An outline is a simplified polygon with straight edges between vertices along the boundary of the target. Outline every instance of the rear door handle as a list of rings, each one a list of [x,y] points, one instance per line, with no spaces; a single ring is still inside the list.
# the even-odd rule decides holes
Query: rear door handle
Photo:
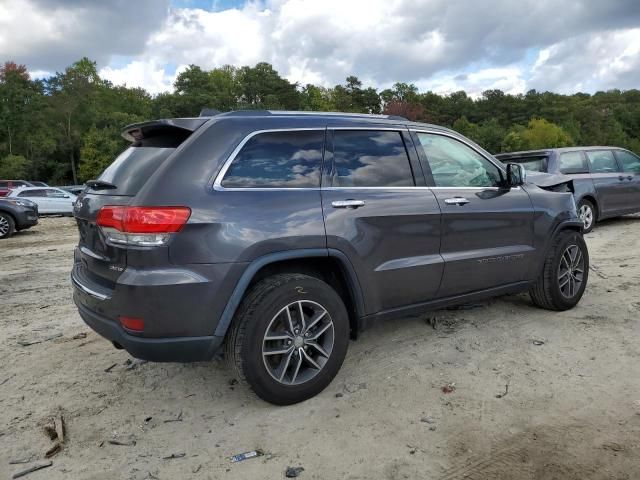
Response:
[[[469,200],[465,198],[461,197],[455,197],[451,198],[448,198],[444,200],[446,205],[458,205],[460,206],[469,203]]]
[[[337,201],[333,201],[332,203],[332,207],[335,208],[357,208],[361,207],[365,205],[365,201],[361,200],[341,200]]]
[[[633,176],[632,175],[628,175],[627,178],[627,180],[631,180],[629,181],[633,180]]]

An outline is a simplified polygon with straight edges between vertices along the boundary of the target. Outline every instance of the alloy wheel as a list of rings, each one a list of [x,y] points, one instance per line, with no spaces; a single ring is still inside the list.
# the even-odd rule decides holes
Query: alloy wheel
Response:
[[[592,226],[594,214],[592,209],[590,205],[585,204],[580,207],[578,214],[580,219],[583,223],[585,231],[587,230]]]
[[[558,281],[561,294],[566,298],[573,298],[581,288],[583,281],[585,264],[584,257],[580,248],[576,245],[570,245],[565,250],[562,255],[558,269]]]
[[[262,352],[264,364],[270,376],[280,383],[287,385],[299,385],[312,379],[322,370],[331,355],[333,348],[335,335],[333,322],[327,310],[319,303],[308,300],[303,300],[290,303],[279,311],[272,319],[267,328],[263,339]]]
[[[3,237],[7,235],[9,231],[10,226],[9,225],[9,221],[4,216],[0,216],[0,237]]]

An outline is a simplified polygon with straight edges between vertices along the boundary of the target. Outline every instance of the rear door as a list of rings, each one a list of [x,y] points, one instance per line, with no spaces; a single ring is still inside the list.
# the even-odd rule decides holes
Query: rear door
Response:
[[[591,175],[598,198],[602,217],[614,215],[624,209],[626,205],[626,199],[624,179],[612,150],[589,150],[585,152],[590,164]]]
[[[426,186],[415,148],[405,128],[372,127],[365,129],[333,128],[328,130],[324,164],[324,172],[321,192],[328,247],[342,252],[347,255],[355,268],[365,299],[366,314],[370,314],[410,305],[432,299],[438,291],[444,264],[440,255],[440,209],[433,193]]]
[[[444,273],[438,296],[445,297],[486,289],[522,281],[534,258],[533,237],[533,207],[527,192],[522,187],[508,188],[502,187],[504,174],[496,164],[473,146],[452,135],[439,132],[419,131],[414,134],[424,165],[442,213],[442,233],[441,254],[444,260]]]
[[[46,194],[46,199],[49,205],[50,211],[53,213],[72,213],[72,200],[70,194],[61,190],[53,188],[48,188],[44,190]]]
[[[640,157],[626,150],[615,150],[614,153],[622,170],[623,184],[626,184],[625,190],[627,191],[626,196],[626,205],[629,211],[640,211]]]

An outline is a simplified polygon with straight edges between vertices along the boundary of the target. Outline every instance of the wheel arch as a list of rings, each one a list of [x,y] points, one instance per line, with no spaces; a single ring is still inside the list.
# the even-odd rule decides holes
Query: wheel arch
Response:
[[[600,211],[600,205],[595,195],[591,194],[592,193],[589,193],[582,195],[576,203],[576,205],[579,205],[581,201],[586,200],[588,200],[594,206],[596,211],[595,212],[597,216],[596,219],[600,217],[601,212]]]
[[[214,333],[218,337],[224,337],[228,331],[236,311],[248,289],[258,281],[271,275],[279,273],[301,273],[317,277],[324,281],[334,288],[344,301],[349,315],[351,338],[356,338],[359,327],[359,319],[364,316],[364,301],[356,273],[347,256],[338,250],[330,249],[301,249],[273,253],[257,258],[249,264],[241,276],[228,300]]]

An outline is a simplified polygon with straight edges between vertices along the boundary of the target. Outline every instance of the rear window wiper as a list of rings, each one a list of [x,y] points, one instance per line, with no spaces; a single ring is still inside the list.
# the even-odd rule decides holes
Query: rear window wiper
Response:
[[[104,181],[100,180],[90,180],[86,182],[85,182],[87,186],[94,190],[113,189],[117,189],[117,186],[109,182]]]

